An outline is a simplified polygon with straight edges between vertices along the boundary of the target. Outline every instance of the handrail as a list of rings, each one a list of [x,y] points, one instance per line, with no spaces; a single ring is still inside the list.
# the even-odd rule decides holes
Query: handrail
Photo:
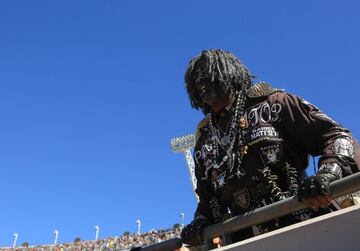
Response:
[[[306,207],[303,203],[299,202],[297,196],[293,196],[284,200],[273,203],[264,207],[258,208],[246,214],[237,216],[216,224],[210,226],[205,229],[203,234],[205,242],[205,249],[208,250],[207,244],[209,239],[236,231],[258,224],[286,215],[299,210],[305,209]],[[337,198],[344,195],[353,193],[360,190],[360,173],[357,173],[332,182],[330,185],[331,194],[332,198]]]
[[[223,222],[212,225],[208,227],[204,230],[205,250],[208,250],[208,241],[215,237],[220,236],[249,227],[250,226],[258,224],[283,216],[287,215],[295,211],[305,209],[306,207],[303,203],[299,202],[297,196],[294,196],[278,202],[276,202],[243,215],[236,216]],[[353,193],[360,190],[360,173],[357,173],[332,182],[330,185],[331,194],[332,198],[337,198],[344,195]],[[175,238],[163,242],[140,248],[134,248],[131,250],[152,251],[164,251],[175,250],[181,247],[182,242],[180,238]]]

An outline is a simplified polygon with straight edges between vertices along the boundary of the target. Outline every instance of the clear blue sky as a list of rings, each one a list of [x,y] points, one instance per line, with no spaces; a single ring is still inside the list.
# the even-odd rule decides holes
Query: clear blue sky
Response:
[[[189,60],[204,49],[219,48],[229,50],[236,54],[260,80],[271,82],[275,86],[304,97],[351,130],[356,137],[360,138],[359,113],[360,5],[358,1],[240,1],[236,0],[218,1],[165,1],[155,0],[151,1],[121,0],[94,1],[2,0],[0,4],[0,231],[0,246],[10,246],[13,232],[19,233],[18,243],[42,244],[53,242],[53,230],[59,229],[59,242],[73,241],[75,237],[92,240],[95,236],[94,225],[100,225],[100,237],[120,235],[125,231],[136,232],[136,218],[141,219],[144,232],[152,228],[167,228],[180,221],[179,212],[185,212],[185,222],[190,222],[196,206],[183,155],[171,153],[170,142],[171,137],[192,133],[203,114],[191,109],[183,83],[183,75]]]

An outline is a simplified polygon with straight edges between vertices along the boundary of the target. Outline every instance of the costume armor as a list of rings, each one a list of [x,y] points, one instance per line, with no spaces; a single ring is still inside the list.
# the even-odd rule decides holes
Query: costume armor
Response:
[[[323,209],[330,200],[329,182],[359,171],[360,161],[360,147],[350,132],[310,103],[299,97],[274,88],[269,84],[263,82],[254,85],[252,75],[235,55],[229,52],[217,49],[204,51],[191,60],[185,74],[185,83],[192,107],[196,109],[201,109],[206,116],[199,124],[196,131],[196,143],[194,151],[195,173],[197,180],[197,192],[199,201],[193,222],[184,228],[182,236],[185,243],[192,245],[199,245],[199,239],[192,236],[200,236],[206,224],[212,224],[222,220],[223,214],[229,211],[232,216],[246,213],[263,206],[296,195],[310,208],[319,209],[317,213],[308,209],[261,224],[257,231],[261,233],[297,222],[319,214],[329,212],[329,208]],[[319,171],[313,176],[303,178],[310,156],[321,156],[318,161]],[[251,237],[255,234],[249,227],[233,235],[233,241]],[[205,98],[204,94],[215,98],[213,99]]]
[[[320,172],[324,177],[312,179],[317,189],[322,189],[327,193],[326,187],[318,186],[317,180],[321,181],[325,179],[331,181],[358,171],[360,153],[358,144],[353,138],[350,132],[324,114],[316,107],[296,96],[273,88],[268,84],[263,83],[252,86],[246,93],[247,98],[244,105],[242,116],[239,120],[234,138],[226,139],[227,134],[230,130],[236,108],[236,101],[229,110],[225,109],[216,113],[212,113],[198,124],[196,136],[197,140],[194,152],[195,166],[195,171],[198,183],[197,190],[200,200],[195,215],[202,215],[210,222],[215,223],[221,218],[212,205],[215,197],[221,206],[216,206],[222,213],[227,207],[233,216],[248,212],[254,209],[296,194],[298,189],[298,174],[304,171],[308,165],[308,155],[317,156],[322,155],[319,161]],[[305,217],[295,214],[291,220],[287,219],[285,224],[290,224]],[[214,134],[217,134],[218,142],[214,144]],[[229,154],[229,150],[232,139],[234,145]],[[218,150],[213,148],[217,144]],[[311,212],[306,213],[311,216]]]

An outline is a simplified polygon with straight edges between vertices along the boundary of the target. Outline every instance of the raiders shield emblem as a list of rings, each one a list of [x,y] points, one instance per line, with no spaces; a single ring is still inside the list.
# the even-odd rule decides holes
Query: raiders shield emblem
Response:
[[[239,189],[234,193],[233,194],[234,199],[237,204],[242,208],[248,208],[250,204],[250,197],[249,190],[246,188],[243,188]]]

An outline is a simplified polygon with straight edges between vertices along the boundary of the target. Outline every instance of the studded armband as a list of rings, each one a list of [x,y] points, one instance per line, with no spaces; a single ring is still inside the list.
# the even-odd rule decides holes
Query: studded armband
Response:
[[[335,179],[340,179],[342,176],[342,170],[339,164],[335,162],[328,162],[330,163],[325,163],[321,164],[321,165],[319,169],[318,174],[331,174],[335,176],[337,178]]]

